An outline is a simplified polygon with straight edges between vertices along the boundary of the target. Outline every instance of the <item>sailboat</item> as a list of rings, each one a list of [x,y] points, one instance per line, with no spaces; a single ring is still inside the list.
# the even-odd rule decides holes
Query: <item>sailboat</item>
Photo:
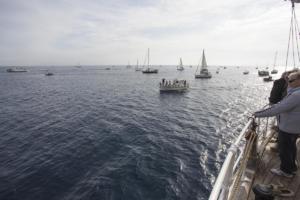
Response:
[[[203,49],[202,60],[202,65],[200,71],[199,75],[198,73],[197,75],[197,69],[198,71],[199,64],[198,64],[195,74],[195,78],[212,78],[212,76],[210,72],[209,72],[207,68],[207,64],[204,51]]]
[[[126,68],[131,68],[130,62],[128,60],[128,65],[126,65]]]
[[[180,57],[180,62],[178,66],[177,65],[177,70],[182,71],[184,70],[183,63],[182,64],[182,59]]]
[[[273,70],[272,69],[271,74],[277,74],[278,72],[279,71],[275,69],[276,64],[277,52],[276,50],[274,61]]]
[[[139,61],[137,59],[137,64],[135,68],[135,71],[142,71],[142,68],[139,68]]]
[[[150,58],[149,53],[150,55],[149,51],[150,51],[148,47],[148,54],[147,59],[148,57],[147,64],[147,68],[143,70],[142,69],[142,73],[150,74],[151,73],[158,73],[158,69],[156,69],[150,68],[149,62]]]

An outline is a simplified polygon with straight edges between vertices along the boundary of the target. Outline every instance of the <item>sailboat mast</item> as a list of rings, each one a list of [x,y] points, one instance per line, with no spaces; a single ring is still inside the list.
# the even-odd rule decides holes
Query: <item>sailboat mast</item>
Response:
[[[149,47],[148,50],[148,65],[147,63],[149,69],[149,58],[150,60],[149,55]]]
[[[274,61],[273,69],[275,69],[277,57],[277,53],[278,53],[276,50]]]

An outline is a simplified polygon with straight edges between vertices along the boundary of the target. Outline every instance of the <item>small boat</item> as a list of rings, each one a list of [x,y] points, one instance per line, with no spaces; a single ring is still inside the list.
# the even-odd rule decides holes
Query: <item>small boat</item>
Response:
[[[242,73],[245,75],[249,74],[249,71],[247,70]]]
[[[181,57],[180,60],[178,67],[177,65],[177,70],[179,71],[183,71],[184,69]]]
[[[23,68],[15,67],[17,68],[10,68],[6,70],[8,72],[13,73],[16,72],[14,73],[23,72],[27,72],[27,70]]]
[[[263,78],[263,81],[268,82],[269,82],[273,81],[272,76],[268,76],[268,77]]]
[[[106,67],[105,70],[111,70],[111,68],[110,67]]]
[[[129,61],[127,66],[126,64],[126,68],[131,68],[130,62]]]
[[[277,52],[276,50],[274,61],[273,70],[272,69],[271,74],[277,74],[278,72],[279,71],[275,69],[276,64]]]
[[[265,70],[259,70],[258,73],[259,76],[269,76],[269,71]]]
[[[137,59],[137,64],[135,68],[135,71],[142,71],[142,68],[139,68],[139,61]]]
[[[201,69],[199,74],[197,74],[197,71],[199,67],[199,64],[197,67],[195,75],[195,78],[212,78],[212,76],[210,72],[208,71],[207,66],[208,68],[207,64],[204,51],[203,49],[202,60],[202,64]]]
[[[52,76],[55,75],[51,72],[48,72],[44,75],[47,76]]]
[[[183,92],[188,90],[189,88],[189,83],[185,80],[179,80],[175,79],[172,81],[164,79],[163,78],[159,85],[160,92]]]
[[[158,73],[158,69],[156,69],[150,68],[149,61],[149,56],[150,58],[149,53],[149,47],[148,49],[148,59],[147,64],[148,62],[147,67],[147,68],[143,70],[142,69],[142,73],[143,73],[147,74]]]
[[[217,69],[216,74],[219,74],[219,70],[218,71]]]

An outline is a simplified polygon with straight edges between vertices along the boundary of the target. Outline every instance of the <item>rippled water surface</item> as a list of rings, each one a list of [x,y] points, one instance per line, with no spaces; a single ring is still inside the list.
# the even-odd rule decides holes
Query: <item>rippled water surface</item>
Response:
[[[170,66],[159,68],[159,74],[146,75],[117,65],[110,70],[99,67],[60,67],[50,68],[55,76],[44,76],[46,67],[31,67],[27,73],[7,73],[5,68],[0,68],[0,200],[34,200],[61,199],[72,200],[83,199],[112,200],[119,199],[133,200],[148,199],[154,200],[163,199],[207,199],[215,179],[226,155],[226,151],[241,129],[247,121],[246,115],[267,103],[267,99],[272,83],[265,83],[258,77],[256,68],[249,68],[250,75],[242,75],[244,68],[229,67],[221,70],[219,74],[215,74],[216,67],[210,67],[214,77],[209,80],[194,79],[195,68],[188,67],[182,73]],[[163,78],[172,79],[176,78],[189,80],[191,90],[185,93],[159,94],[158,83]]]

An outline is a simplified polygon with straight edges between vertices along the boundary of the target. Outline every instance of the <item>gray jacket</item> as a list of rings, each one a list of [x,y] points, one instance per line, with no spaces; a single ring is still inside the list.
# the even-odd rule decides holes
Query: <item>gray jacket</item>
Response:
[[[269,117],[279,115],[279,129],[287,133],[300,134],[300,88],[296,88],[287,94],[287,95],[282,101],[278,103],[271,106],[271,107],[264,110],[259,111],[254,114],[257,117]]]

